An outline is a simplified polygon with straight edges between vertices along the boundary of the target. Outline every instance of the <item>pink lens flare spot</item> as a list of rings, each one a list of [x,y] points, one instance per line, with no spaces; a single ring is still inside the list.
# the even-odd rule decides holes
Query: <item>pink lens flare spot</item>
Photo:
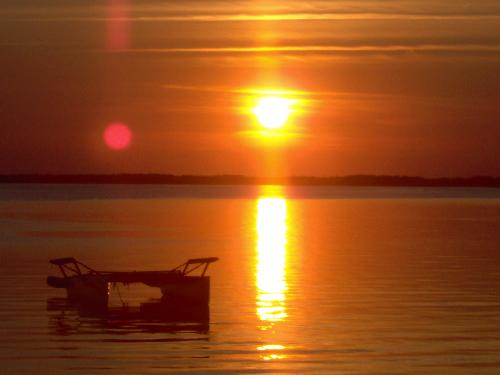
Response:
[[[106,144],[110,149],[117,150],[122,150],[126,148],[130,145],[132,138],[132,133],[128,126],[124,124],[120,123],[110,123],[107,127],[103,134],[104,140]]]

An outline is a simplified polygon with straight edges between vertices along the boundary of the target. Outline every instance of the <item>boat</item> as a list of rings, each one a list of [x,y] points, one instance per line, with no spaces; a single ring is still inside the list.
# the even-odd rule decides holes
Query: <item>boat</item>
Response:
[[[148,286],[159,288],[162,295],[161,300],[162,306],[176,306],[198,307],[208,306],[210,298],[210,277],[206,275],[209,264],[218,261],[216,257],[190,259],[173,269],[164,271],[98,271],[72,257],[52,259],[48,261],[59,268],[62,276],[47,276],[47,284],[52,287],[66,289],[68,300],[80,306],[92,308],[106,308],[108,304],[109,293],[111,284],[125,284],[142,283]],[[147,310],[149,304],[145,304],[141,307]]]

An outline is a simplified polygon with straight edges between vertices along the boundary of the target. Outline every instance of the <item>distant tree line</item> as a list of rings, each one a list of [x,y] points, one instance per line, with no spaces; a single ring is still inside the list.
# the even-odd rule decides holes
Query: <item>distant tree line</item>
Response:
[[[13,174],[11,175],[0,175],[0,183],[32,183],[55,184],[175,184],[198,185],[298,185],[321,186],[335,185],[339,186],[406,186],[439,187],[500,187],[500,177],[485,176],[440,178],[429,178],[410,176],[376,175],[358,175],[323,177],[296,176],[286,177],[255,177],[239,175],[214,175],[210,176],[190,175],[155,174],[75,174],[67,175],[45,174]]]

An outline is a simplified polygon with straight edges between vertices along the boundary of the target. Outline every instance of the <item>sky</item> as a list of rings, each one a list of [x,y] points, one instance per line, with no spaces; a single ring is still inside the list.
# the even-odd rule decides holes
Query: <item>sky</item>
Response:
[[[45,0],[2,0],[0,7],[0,173],[163,173],[186,174],[305,175],[393,174],[435,176],[500,175],[500,2],[496,0],[450,0],[240,1],[185,0],[164,2],[145,0]],[[264,130],[252,111],[259,99],[271,95],[289,100],[291,113],[282,129]],[[108,141],[115,129],[126,129],[115,140]]]

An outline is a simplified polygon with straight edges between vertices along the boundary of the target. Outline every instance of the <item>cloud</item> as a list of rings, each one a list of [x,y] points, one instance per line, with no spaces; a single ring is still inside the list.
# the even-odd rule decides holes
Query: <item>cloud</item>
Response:
[[[500,17],[500,4],[494,0],[486,0],[471,2],[467,0],[442,0],[438,2],[429,0],[403,0],[399,1],[357,0],[332,1],[318,0],[292,0],[255,3],[257,2],[249,0],[217,1],[186,0],[163,2],[148,0],[135,1],[125,0],[118,6],[127,6],[130,10],[130,16],[123,19],[138,22],[158,21],[195,22],[283,21],[290,20],[342,20],[346,19],[367,20],[375,19],[380,20],[394,19],[407,20],[475,19],[495,19]],[[49,3],[35,0],[4,0],[0,6],[0,15],[21,20],[43,21],[100,22],[109,19],[109,9],[118,3],[109,1],[88,0],[84,2],[70,2],[63,0],[53,0]]]
[[[102,22],[114,20],[118,21],[143,22],[245,22],[249,21],[256,22],[291,21],[326,21],[349,20],[400,20],[404,21],[419,20],[439,21],[440,20],[496,20],[500,19],[500,14],[423,14],[401,13],[378,13],[288,13],[266,14],[183,14],[176,15],[144,16],[111,17],[101,16],[74,16],[62,15],[58,16],[44,15],[18,17],[18,21],[41,22]],[[0,12],[0,13],[6,16],[10,13]]]
[[[228,55],[249,54],[276,54],[299,55],[307,54],[320,55],[351,55],[355,54],[372,55],[422,54],[459,53],[481,53],[496,54],[500,53],[500,44],[433,44],[423,45],[414,44],[412,45],[362,45],[356,46],[334,45],[300,45],[278,46],[238,47],[196,47],[152,48],[137,48],[123,49],[116,52],[125,53],[153,53],[176,54],[195,54],[199,55],[210,54],[224,54]]]

